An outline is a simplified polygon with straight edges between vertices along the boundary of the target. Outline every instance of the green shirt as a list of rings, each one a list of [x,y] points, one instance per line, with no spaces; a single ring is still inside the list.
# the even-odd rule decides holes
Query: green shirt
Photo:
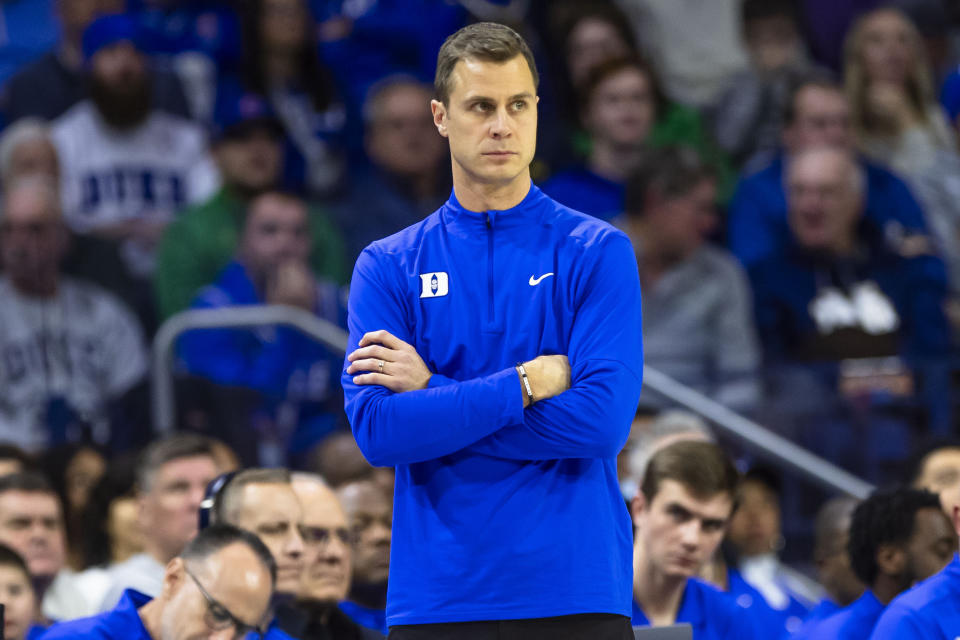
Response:
[[[236,254],[246,213],[246,202],[225,188],[223,188],[208,201],[187,209],[167,228],[159,246],[154,282],[159,314],[164,319],[187,308],[199,289],[211,283]],[[343,241],[340,233],[322,210],[311,208],[309,218],[312,236],[311,263],[316,274],[341,283],[347,280]]]

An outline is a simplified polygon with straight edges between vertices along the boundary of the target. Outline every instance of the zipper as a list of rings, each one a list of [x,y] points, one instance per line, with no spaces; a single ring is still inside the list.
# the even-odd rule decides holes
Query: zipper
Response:
[[[492,220],[488,211],[485,215],[485,222],[487,229],[488,250],[487,263],[488,291],[488,297],[487,322],[488,328],[492,328],[494,324],[494,256],[493,227]]]

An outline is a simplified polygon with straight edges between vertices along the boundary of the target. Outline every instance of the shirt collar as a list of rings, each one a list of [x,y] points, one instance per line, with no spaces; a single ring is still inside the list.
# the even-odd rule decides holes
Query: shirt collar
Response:
[[[117,605],[109,614],[110,617],[117,626],[127,631],[134,631],[137,635],[125,635],[132,640],[152,640],[137,610],[149,602],[154,598],[132,589],[126,589]]]
[[[528,192],[518,204],[508,209],[498,210],[473,211],[465,208],[458,201],[453,190],[443,209],[443,216],[450,222],[456,224],[478,224],[485,225],[488,216],[495,229],[515,223],[527,223],[538,218],[539,206],[549,200],[538,187],[531,182]]]
[[[675,619],[675,624],[688,623],[695,627],[705,620],[703,589],[694,578],[689,578],[686,583]],[[640,607],[638,603],[633,600],[634,618],[639,618],[649,623],[649,619]]]

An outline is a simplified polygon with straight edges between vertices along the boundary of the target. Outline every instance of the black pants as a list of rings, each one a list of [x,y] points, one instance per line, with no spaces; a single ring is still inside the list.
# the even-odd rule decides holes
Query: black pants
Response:
[[[630,618],[611,614],[579,614],[566,616],[520,620],[492,621],[391,626],[388,640],[634,640]]]

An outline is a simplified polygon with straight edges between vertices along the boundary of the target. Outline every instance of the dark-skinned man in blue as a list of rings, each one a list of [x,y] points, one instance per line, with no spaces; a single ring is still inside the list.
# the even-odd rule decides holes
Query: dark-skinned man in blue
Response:
[[[903,638],[922,638],[926,640],[953,640],[960,635],[960,557],[954,555],[952,561],[940,572],[894,599],[880,617],[871,636],[870,640],[899,640]],[[955,533],[960,534],[960,505],[951,498],[950,512]]]
[[[856,601],[821,622],[803,636],[795,635],[792,640],[807,638],[822,640],[856,640],[868,638],[888,603],[919,580],[924,580],[942,569],[949,560],[957,544],[949,520],[942,511],[936,494],[911,488],[876,491],[858,506],[853,515],[848,545],[852,567],[867,588]]]
[[[640,289],[635,257],[627,237],[607,224],[553,202],[530,182],[529,164],[534,154],[537,119],[537,74],[528,45],[512,29],[494,23],[478,23],[456,32],[441,47],[431,108],[438,131],[451,148],[453,193],[445,205],[421,222],[364,249],[352,278],[349,311],[350,342],[343,381],[347,415],[360,448],[371,464],[396,467],[395,510],[386,614],[391,638],[630,638],[630,522],[616,480],[616,455],[625,442],[639,397],[642,368]]]

